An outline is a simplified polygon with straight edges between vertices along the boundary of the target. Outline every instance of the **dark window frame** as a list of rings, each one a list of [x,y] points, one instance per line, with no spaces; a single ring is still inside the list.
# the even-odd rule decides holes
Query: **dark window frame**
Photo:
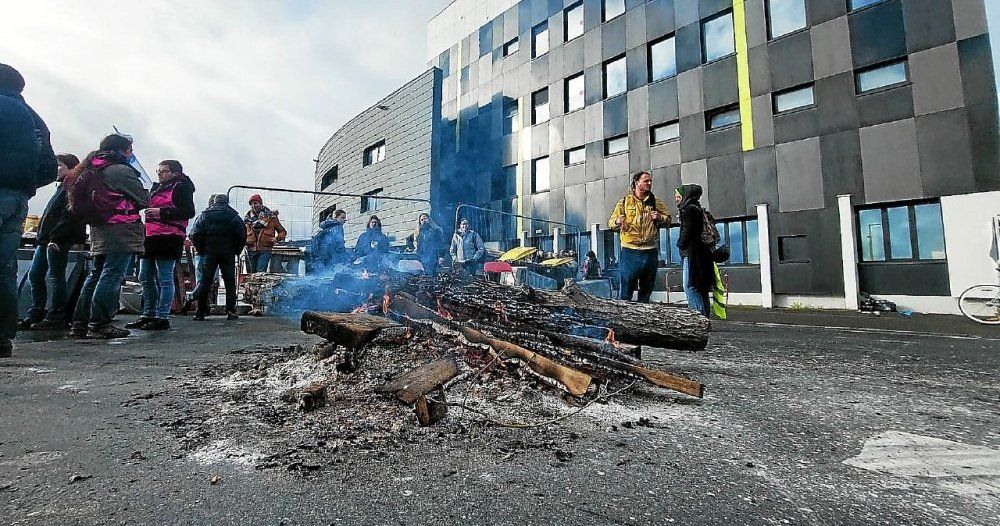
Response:
[[[772,107],[772,114],[777,116],[815,108],[817,107],[815,88],[815,84],[812,82],[804,84],[771,93]],[[777,98],[782,95],[789,94],[806,88],[809,88],[812,93],[812,98],[813,100],[811,104],[800,106],[785,110],[778,110],[777,103]]]
[[[808,240],[808,234],[790,234],[788,235],[782,235],[777,237],[777,241],[778,263],[811,263],[811,259],[807,256],[803,259],[787,259],[783,258],[784,253],[783,246],[784,240],[789,239],[803,239]]]
[[[920,258],[920,248],[916,217],[916,207],[921,205],[936,204],[940,207],[940,199],[920,200],[857,206],[854,211],[855,233],[858,237],[857,250],[858,263],[865,265],[880,265],[902,263],[940,263],[947,262],[947,240],[944,238],[945,248],[945,258]],[[884,259],[878,260],[865,260],[864,253],[864,246],[860,241],[862,236],[860,219],[861,211],[876,210],[880,211],[883,253]],[[888,209],[906,207],[909,230],[911,257],[907,258],[893,258],[892,253],[892,234],[889,224]],[[942,233],[943,231],[943,212],[942,214]]]
[[[601,64],[602,80],[602,91],[603,99],[608,99],[628,94],[628,86],[627,75],[628,75],[626,54],[622,54],[605,61]],[[613,95],[609,95],[608,84],[608,66],[620,60],[624,61],[625,71],[625,89],[621,92]]]
[[[334,166],[326,171],[322,177],[320,185],[320,190],[324,190],[333,184],[339,178],[339,174],[338,165],[334,165]]]
[[[361,198],[360,213],[376,212],[380,210],[379,203],[379,195],[383,192],[384,188],[378,188],[378,189],[365,193]]]
[[[648,83],[654,83],[673,78],[676,78],[678,74],[677,70],[676,33],[671,33],[652,41],[647,44],[647,75]],[[653,65],[653,54],[652,49],[655,45],[663,43],[668,40],[674,40],[674,73],[672,74],[658,79],[654,78]]]
[[[531,125],[533,126],[547,122],[552,118],[551,107],[551,99],[549,93],[548,86],[531,93]],[[539,120],[537,114],[537,109],[540,105],[536,104],[535,98],[544,91],[547,98],[545,104],[548,109],[548,117],[543,120]]]
[[[802,0],[806,17],[804,26],[777,36],[773,35],[771,21],[772,19],[770,5],[772,0],[765,0],[765,23],[768,42],[778,40],[809,30],[810,26],[809,17],[809,0]],[[819,0],[822,1],[829,1],[827,0]]]
[[[855,97],[859,97],[891,90],[912,84],[911,73],[910,71],[908,57],[902,57],[893,59],[854,70]],[[904,65],[904,73],[905,79],[898,82],[881,86],[864,91],[861,90],[860,81],[860,75],[864,73],[895,65],[901,63]]]
[[[586,163],[586,146],[579,146],[572,148],[568,148],[564,150],[564,165],[565,167],[582,165]],[[569,157],[570,152],[573,152],[581,150],[584,152],[584,159],[581,161],[571,163]]]
[[[519,51],[519,37],[515,36],[515,37],[508,41],[503,44],[502,49],[502,56],[506,57],[510,56]]]
[[[624,8],[621,13],[609,18],[607,12],[607,0],[601,0],[601,17],[602,23],[608,22],[626,14],[628,10],[628,3],[626,0],[622,0],[623,6]]]
[[[531,58],[535,59],[545,55],[551,50],[551,43],[547,41],[550,38],[549,31],[548,21],[544,21],[532,27],[530,32],[531,36]],[[537,44],[539,35],[544,32],[547,35],[545,36],[546,42],[546,48],[544,53],[539,54]],[[540,31],[539,28],[543,28]]]
[[[739,122],[729,124],[715,128],[711,127],[712,118],[719,115],[733,111],[740,113],[740,108],[739,103],[732,104],[716,108],[705,112],[705,125],[706,133],[722,130],[731,129],[742,125],[742,115],[741,113]]]
[[[649,130],[649,138],[651,146],[666,144],[680,140],[680,125],[679,120],[672,120],[651,126]],[[678,129],[677,136],[667,140],[659,141],[655,141],[655,130],[666,127],[672,125],[677,125]]]
[[[583,0],[580,1],[563,9],[563,15],[564,42],[569,42],[581,37],[585,34],[586,30],[585,25],[581,32],[581,33],[571,38],[569,36],[569,17],[567,16],[569,12],[577,8],[582,9],[584,8],[584,4]]]
[[[606,158],[628,153],[630,149],[630,145],[628,139],[628,134],[617,135],[619,136],[609,137],[604,140],[604,157]],[[609,148],[611,141],[617,140],[620,139],[625,139],[626,148],[624,150],[612,153],[609,153],[610,149]]]
[[[322,222],[333,217],[334,212],[338,210],[338,204],[334,202],[334,204],[322,210],[319,215],[319,222]]]
[[[546,188],[539,190],[537,182],[537,167],[540,161],[544,160],[547,164],[551,162],[550,156],[546,155],[538,158],[532,159],[530,164],[531,168],[531,194],[537,194],[547,192],[551,190],[551,165],[547,166],[547,179],[548,179]]]
[[[570,92],[569,87],[570,81],[579,78],[584,80],[584,88],[585,86],[585,78],[584,76],[585,72],[581,71],[581,72],[566,78],[563,85],[564,99],[564,113],[566,114],[581,110],[586,107],[586,99],[584,98],[582,106],[570,109]]]
[[[386,140],[383,139],[364,149],[363,154],[363,167],[366,167],[381,163],[386,160],[387,156]],[[384,153],[382,158],[380,159],[371,156],[372,153],[377,152],[379,148],[382,148]]]
[[[701,20],[700,23],[700,40],[702,65],[706,65],[726,59],[736,55],[735,22],[735,16],[732,9],[727,9],[716,14]],[[732,26],[733,30],[732,34],[733,42],[733,51],[724,55],[709,60],[707,50],[705,33],[705,25],[711,22],[729,15],[733,22]]]
[[[743,241],[742,252],[742,262],[738,263],[730,263],[729,260],[718,265],[721,267],[759,267],[761,264],[759,260],[761,255],[758,252],[758,262],[752,264],[749,260],[749,242],[747,224],[751,222],[758,222],[758,244],[759,242],[759,218],[755,215],[738,218],[716,219],[715,223],[720,232],[720,244],[724,244],[732,250],[732,245],[730,240],[729,229],[729,224],[739,223]]]

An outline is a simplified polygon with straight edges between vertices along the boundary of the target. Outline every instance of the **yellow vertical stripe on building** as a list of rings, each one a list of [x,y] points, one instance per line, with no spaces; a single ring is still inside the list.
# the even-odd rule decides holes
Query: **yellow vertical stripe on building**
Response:
[[[745,0],[733,0],[733,14],[734,30],[737,58],[737,70],[742,136],[742,151],[749,151],[755,148],[754,142],[753,125],[752,99],[750,87],[750,78],[745,4]]]

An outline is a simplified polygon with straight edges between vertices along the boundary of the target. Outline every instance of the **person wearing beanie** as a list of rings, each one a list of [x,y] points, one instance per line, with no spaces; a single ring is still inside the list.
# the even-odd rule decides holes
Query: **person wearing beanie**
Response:
[[[272,211],[264,205],[260,195],[253,195],[249,200],[250,209],[243,218],[246,228],[247,272],[251,274],[267,271],[271,259],[272,249],[277,242],[283,242],[287,234],[280,222],[277,211]]]
[[[0,63],[0,358],[11,357],[18,323],[17,250],[21,239],[23,224],[28,212],[28,200],[35,195],[37,189],[54,181],[57,174],[57,162],[51,145],[49,131],[43,120],[34,112],[21,95],[25,86],[25,79],[14,67]]]
[[[93,257],[93,265],[83,285],[73,318],[71,337],[97,339],[121,338],[129,335],[128,329],[115,327],[112,323],[119,308],[121,283],[135,256],[144,253],[145,230],[139,212],[149,206],[149,195],[141,183],[139,173],[128,164],[132,154],[132,140],[117,133],[104,138],[100,143],[99,150],[91,152],[77,168],[75,174],[81,173],[89,168],[100,172],[108,195],[116,199],[118,203],[109,219],[98,224],[91,224],[91,253]]]

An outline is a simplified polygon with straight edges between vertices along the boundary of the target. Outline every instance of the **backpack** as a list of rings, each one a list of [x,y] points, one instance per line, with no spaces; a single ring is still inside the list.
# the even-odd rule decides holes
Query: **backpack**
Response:
[[[105,225],[113,215],[121,199],[120,195],[114,194],[107,186],[104,181],[103,169],[111,164],[96,167],[91,164],[80,172],[74,172],[66,176],[63,182],[63,187],[66,193],[68,211],[75,217],[85,223],[92,225]]]
[[[701,234],[701,239],[702,243],[711,247],[715,247],[721,239],[721,236],[715,224],[715,220],[711,213],[703,209],[703,226]]]

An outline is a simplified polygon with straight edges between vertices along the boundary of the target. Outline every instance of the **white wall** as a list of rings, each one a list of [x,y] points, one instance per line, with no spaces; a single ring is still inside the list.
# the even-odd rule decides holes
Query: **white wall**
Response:
[[[941,204],[944,228],[946,251],[952,296],[957,297],[970,286],[981,283],[995,283],[997,279],[996,264],[990,254],[993,242],[992,231],[992,217],[1000,214],[1000,191],[942,197]]]

